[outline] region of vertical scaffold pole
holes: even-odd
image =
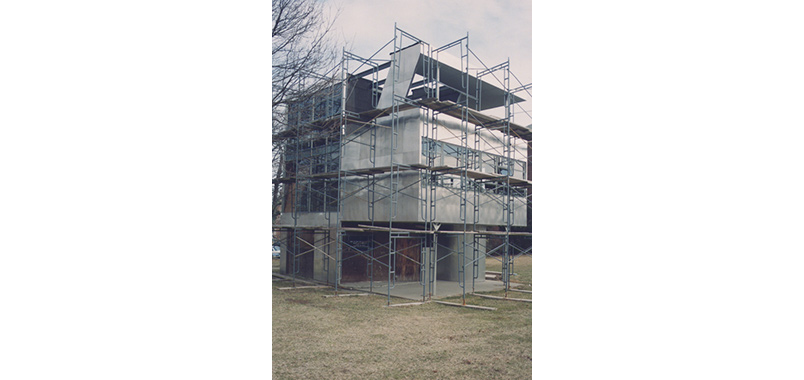
[[[504,81],[504,91],[505,97],[504,101],[505,111],[505,143],[506,165],[505,196],[506,208],[505,221],[506,223],[504,241],[504,265],[506,269],[503,274],[505,281],[505,297],[507,298],[510,287],[511,267],[512,262],[511,257],[510,233],[513,222],[513,216],[514,212],[510,178],[513,170],[512,157],[514,149],[510,126],[512,113],[512,95],[510,92],[510,60],[508,60],[503,71]]]
[[[398,179],[397,167],[395,165],[395,154],[397,146],[398,121],[399,103],[395,91],[395,87],[400,75],[400,56],[401,40],[402,38],[395,22],[394,31],[394,42],[392,56],[392,71],[393,75],[390,79],[391,85],[392,109],[391,110],[391,125],[389,147],[389,206],[388,213],[389,217],[388,250],[388,269],[387,306],[391,303],[390,295],[392,286],[395,282],[396,239],[393,229],[393,222],[396,216],[397,196],[398,187],[396,182]],[[386,88],[388,85],[388,80],[386,80]]]
[[[469,159],[468,131],[469,83],[469,37],[467,33],[464,41],[460,44],[461,60],[461,77],[462,93],[459,97],[461,108],[461,150],[462,161],[460,164],[462,169],[460,183],[461,183],[460,206],[460,218],[463,223],[463,233],[461,234],[462,240],[460,252],[461,258],[461,263],[459,275],[459,279],[462,291],[462,304],[466,305],[466,260],[468,223],[467,212],[467,193],[469,185],[468,169],[470,164]]]
[[[348,63],[345,48],[342,48],[341,66],[340,75],[341,90],[340,115],[340,122],[338,126],[338,138],[339,152],[338,156],[337,195],[336,232],[336,267],[335,290],[337,294],[342,277],[343,247],[343,237],[344,233],[342,223],[342,205],[343,181],[342,174],[344,151],[346,119],[346,102],[347,90],[346,81],[348,70]]]

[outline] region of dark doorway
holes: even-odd
[[[288,236],[287,248],[288,254],[286,257],[286,267],[289,274],[293,274],[295,269],[296,275],[308,278],[313,278],[313,273],[314,251],[313,247],[310,243],[314,243],[314,232],[311,230],[300,230],[295,233],[291,231]],[[294,253],[297,259],[297,267],[294,267]]]
[[[373,273],[373,281],[388,281],[388,270],[387,266],[389,259],[387,246],[389,238],[387,233],[377,233],[372,235],[357,235],[344,237],[342,248],[342,281],[349,282],[369,281]],[[396,281],[416,281],[420,279],[421,238],[403,238],[396,239],[397,251],[395,262]]]

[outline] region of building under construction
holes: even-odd
[[[514,257],[531,251],[531,127],[514,123],[514,111],[530,94],[530,84],[522,84],[510,70],[508,61],[488,67],[469,48],[468,36],[437,48],[396,27],[393,39],[367,59],[344,50],[340,65],[328,75],[321,75],[315,85],[306,84],[309,96],[288,106],[286,127],[274,131],[274,141],[281,144],[280,176],[275,180],[282,192],[281,215],[274,228],[281,240],[281,273],[333,285],[337,289],[358,284],[388,296],[389,305],[393,289],[403,284],[420,289],[422,301],[437,295],[439,284],[456,283],[464,297],[485,280],[485,259],[490,256],[502,262],[502,283],[507,290]]]

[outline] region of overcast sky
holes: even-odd
[[[349,51],[367,58],[394,37],[394,22],[401,29],[437,47],[469,35],[469,47],[489,68],[510,58],[511,71],[525,84],[531,83],[531,13],[531,3],[527,1],[449,1],[399,0],[380,1],[374,0],[327,0],[331,5],[341,10],[336,25],[336,32]],[[530,118],[523,114],[517,114],[515,121],[520,124],[531,124]],[[532,113],[528,104],[524,108]],[[520,112],[520,108],[515,108],[515,112]]]

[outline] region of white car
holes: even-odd
[[[273,246],[272,249],[272,257],[275,258],[280,258],[280,246]]]

